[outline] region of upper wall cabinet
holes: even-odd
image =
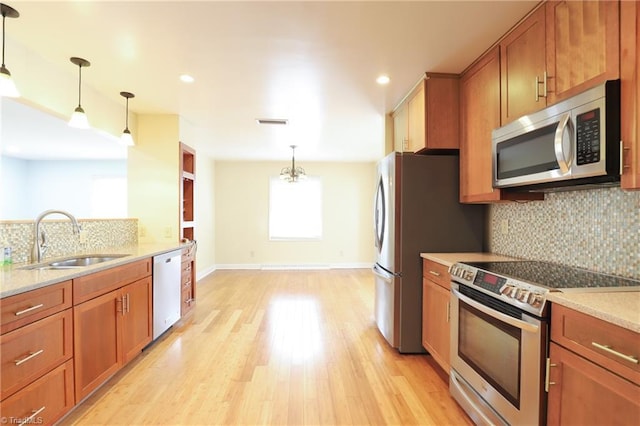
[[[458,75],[426,73],[424,77],[412,90],[392,113],[394,129],[394,149],[398,152],[422,152],[433,149],[458,149],[459,145],[458,137],[458,122],[459,118]]]
[[[622,1],[621,6],[621,110],[621,127],[623,146],[623,169],[621,187],[625,189],[640,189],[640,125],[639,121],[640,109],[640,55],[637,48],[640,43],[640,5],[634,1]]]
[[[546,20],[546,56],[548,80],[547,103],[550,105],[579,93],[602,82],[620,78],[620,44],[619,1],[602,1],[550,1],[545,4]]]
[[[607,80],[616,79],[620,77],[619,45],[620,41],[619,8],[618,1],[550,1],[542,4],[500,41],[501,69],[501,124],[504,125],[522,116],[536,111],[565,99]]]
[[[545,63],[545,8],[539,8],[500,42],[501,72],[501,123],[506,124],[524,115],[538,110],[546,106],[546,99],[539,94],[543,91],[546,72]]]

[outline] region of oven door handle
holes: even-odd
[[[538,333],[539,327],[521,320],[519,320],[490,308],[462,294],[457,290],[452,288],[451,290],[456,297],[469,305],[491,317],[525,331],[533,333]]]

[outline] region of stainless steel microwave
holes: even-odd
[[[539,191],[566,189],[579,186],[606,185],[619,185],[621,171],[620,108],[620,80],[612,80],[595,87],[571,98],[524,117],[492,131],[493,186],[497,188],[511,188],[515,190]]]

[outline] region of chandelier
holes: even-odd
[[[292,151],[293,151],[292,158],[292,163],[291,167],[286,167],[281,169],[280,175],[280,179],[284,180],[290,183],[296,182],[300,180],[306,179],[306,174],[303,168],[295,165],[295,151],[296,145],[291,145]]]

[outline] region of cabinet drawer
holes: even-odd
[[[19,424],[53,424],[65,414],[74,406],[73,387],[73,361],[69,360],[15,394],[0,403],[0,410],[3,422]]]
[[[193,244],[187,248],[184,248],[182,252],[182,262],[190,262],[194,260],[195,260],[195,245]]]
[[[423,259],[423,277],[429,279],[434,282],[446,289],[450,289],[450,276],[447,266],[427,259]]]
[[[151,275],[151,258],[148,258],[88,275],[83,276],[73,280],[73,289],[74,305],[78,304],[116,289],[130,283]]]
[[[69,309],[1,336],[0,337],[1,357],[2,361],[1,366],[1,398],[3,399],[17,391],[29,383],[58,365],[72,357],[73,346],[72,333],[72,310]]]
[[[1,334],[5,333],[60,311],[72,307],[72,281],[63,282],[12,296],[7,297],[0,300],[1,324]]]
[[[551,339],[568,349],[640,385],[640,366],[638,362],[640,355],[640,334],[588,315],[565,307],[561,305],[552,304]]]

